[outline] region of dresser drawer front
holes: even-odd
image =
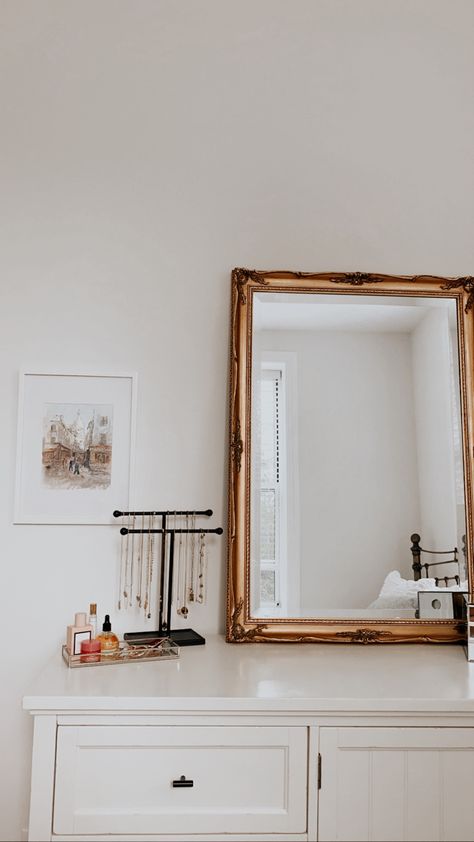
[[[55,834],[209,833],[303,833],[306,829],[307,769],[307,729],[303,727],[257,727],[66,726],[58,728],[54,822]]]

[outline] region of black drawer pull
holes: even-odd
[[[177,781],[176,779],[172,781],[172,787],[175,788],[189,788],[194,786],[194,781],[192,780],[187,780],[185,776],[183,774]]]

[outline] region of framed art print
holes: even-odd
[[[131,494],[136,405],[136,374],[68,373],[64,372],[23,370],[20,374],[14,523],[85,524],[107,524],[113,522],[112,511],[119,506],[128,509]]]

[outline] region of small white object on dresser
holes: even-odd
[[[106,836],[124,842],[211,842],[226,838],[229,842],[315,842],[370,840],[445,840],[474,842],[474,666],[467,662],[461,646],[427,646],[227,644],[217,636],[204,646],[181,649],[181,660],[84,670],[67,670],[59,654],[51,661],[24,699],[24,707],[35,716],[29,842],[46,840],[98,842]]]

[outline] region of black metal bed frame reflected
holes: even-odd
[[[451,564],[455,564],[458,572],[451,576],[446,576],[434,577],[436,586],[442,581],[447,588],[450,582],[455,582],[456,585],[460,586],[460,568],[457,547],[444,551],[439,551],[427,550],[420,545],[421,537],[419,534],[415,533],[411,535],[412,546],[410,548],[412,553],[413,559],[412,567],[415,581],[419,580],[424,575],[429,578],[429,568]],[[432,555],[453,555],[453,558],[434,562],[421,562],[421,553]],[[463,541],[462,551],[466,559],[466,535],[463,535],[462,541]]]

